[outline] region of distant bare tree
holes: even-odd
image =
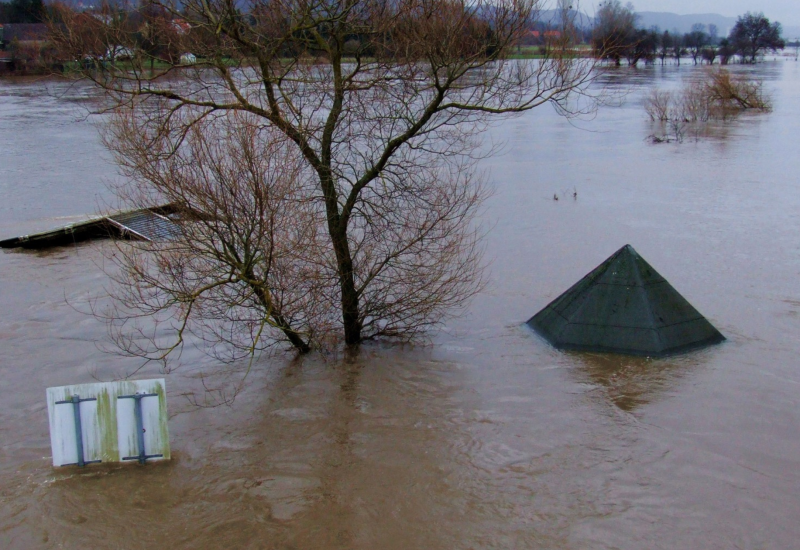
[[[735,25],[730,34],[729,39],[731,45],[738,54],[742,56],[744,62],[754,63],[761,52],[766,51],[776,51],[785,47],[785,42],[781,36],[782,30],[781,24],[777,22],[773,23],[761,13],[747,13],[738,17]]]
[[[685,36],[680,35],[676,34],[673,38],[672,49],[672,55],[677,65],[680,65],[682,56],[686,55],[686,49],[684,43]]]
[[[703,49],[701,53],[702,55],[702,59],[708,63],[709,65],[713,65],[717,57],[718,53],[716,47],[710,46]]]
[[[698,64],[698,59],[700,59],[704,48],[709,44],[709,37],[705,31],[706,27],[702,24],[696,24],[692,26],[691,32],[685,35],[684,42],[692,58],[694,65]]]
[[[735,50],[732,46],[728,38],[722,38],[720,42],[717,52],[719,56],[721,65],[727,65],[731,59],[735,56]]]
[[[259,346],[265,331],[304,352],[325,340],[341,338],[348,345],[383,336],[410,340],[435,325],[482,287],[479,232],[472,222],[486,191],[474,163],[485,154],[479,135],[493,118],[511,116],[549,103],[568,116],[580,110],[572,100],[592,78],[593,60],[574,57],[570,45],[575,32],[566,17],[560,40],[549,45],[547,57],[534,63],[506,59],[537,14],[539,0],[344,0],[254,0],[245,7],[232,0],[189,0],[176,4],[152,1],[191,27],[181,37],[180,51],[194,53],[199,62],[191,67],[149,70],[148,53],[136,48],[136,33],[113,17],[104,19],[104,40],[136,51],[129,64],[98,63],[81,75],[106,90],[112,117],[106,142],[135,181],[134,204],[174,201],[188,214],[201,212],[200,221],[182,223],[182,234],[176,243],[159,245],[149,254],[124,256],[122,286],[135,294],[122,295],[123,310],[146,300],[135,295],[143,284],[153,289],[154,305],[142,308],[149,316],[177,308],[180,328],[190,312],[211,326],[241,327],[250,351]],[[80,15],[63,6],[53,30],[54,39],[77,60],[92,55]],[[172,344],[137,350],[130,339],[121,343],[144,356],[162,358],[173,350]]]
[[[601,3],[595,17],[595,22],[592,34],[592,44],[596,55],[602,59],[612,60],[619,67],[622,58],[628,55],[629,51],[635,48],[637,41],[636,23],[638,17],[635,12],[633,6],[630,2],[623,6],[620,0],[608,0],[604,3]]]
[[[671,35],[669,31],[664,31],[660,38],[659,43],[658,56],[661,61],[661,64],[664,65],[667,57],[669,57],[673,47],[675,38]]]

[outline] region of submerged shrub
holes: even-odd
[[[763,82],[759,80],[752,80],[742,76],[733,76],[728,70],[719,70],[710,72],[708,80],[704,86],[704,90],[710,102],[725,112],[733,112],[751,109],[768,112],[772,109],[771,101],[763,89]]]
[[[674,100],[672,92],[654,89],[645,102],[645,110],[652,121],[658,121],[665,122],[669,120]]]
[[[724,69],[708,70],[703,78],[686,84],[682,90],[676,93],[654,90],[645,101],[645,110],[651,120],[662,122],[678,122],[687,123],[706,122],[710,120],[723,120],[747,110],[755,110],[765,112],[771,111],[771,102],[764,90],[762,81],[734,75]]]

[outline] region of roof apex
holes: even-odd
[[[723,341],[724,337],[648,263],[628,243],[526,322],[557,348],[590,351],[603,351],[636,355],[663,356]]]

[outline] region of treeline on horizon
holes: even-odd
[[[638,62],[653,63],[659,59],[663,65],[667,59],[675,59],[678,64],[683,57],[690,57],[695,64],[705,62],[712,65],[717,59],[722,64],[727,64],[738,55],[743,63],[754,63],[762,53],[785,48],[786,43],[782,36],[782,28],[779,22],[772,22],[762,13],[749,12],[738,17],[736,23],[728,36],[720,36],[716,25],[695,24],[689,32],[682,34],[666,30],[662,32],[658,27],[643,29],[637,25],[638,17],[631,3],[623,6],[619,0],[608,0],[597,12],[590,40],[596,55],[620,65],[624,58],[630,66],[635,66]]]
[[[644,29],[637,25],[637,16],[631,4],[622,5],[620,0],[607,0],[598,10],[594,18],[590,19],[573,10],[531,21],[527,33],[519,37],[519,45],[539,46],[540,54],[552,46],[568,46],[589,45],[593,55],[618,65],[624,60],[631,66],[643,63],[665,62],[669,59],[679,63],[682,58],[691,58],[694,63],[726,64],[737,57],[743,62],[755,62],[764,51],[774,51],[786,47],[779,22],[772,23],[761,13],[748,13],[739,17],[729,36],[720,36],[715,25],[696,24],[689,33],[662,31],[656,27]],[[112,14],[124,17],[130,34],[136,37],[133,47],[145,52],[155,60],[169,64],[178,63],[182,55],[202,52],[183,51],[179,35],[194,32],[189,26],[181,27],[175,14],[179,12],[159,8],[159,2],[117,3],[104,2],[101,6],[67,5],[55,2],[45,4],[42,0],[0,0],[0,24],[27,24],[59,21],[60,10],[79,12],[95,18],[91,23],[95,26]],[[7,37],[0,47],[16,52],[17,65],[32,70],[36,66],[51,64],[60,56],[45,42],[47,37],[29,38],[26,46],[22,48],[9,41]],[[479,3],[475,13],[475,21],[486,20],[483,31],[486,51],[491,52],[492,35],[490,7]],[[122,45],[98,43],[96,55],[102,56]],[[58,59],[57,64],[67,63],[68,59]],[[240,11],[245,18],[250,17],[246,11]],[[353,41],[358,42],[361,38],[353,35]]]

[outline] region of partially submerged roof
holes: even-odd
[[[530,319],[527,323],[558,349],[607,352],[658,357],[677,353],[721,342],[726,339],[684,298],[630,246],[626,245]]]
[[[178,233],[178,226],[168,216],[175,210],[170,204],[156,207],[126,211],[120,211],[109,215],[92,217],[84,221],[70,224],[63,227],[40,233],[12,238],[0,241],[0,248],[43,248],[71,244],[90,239],[115,238],[149,241],[161,241],[173,239]]]

